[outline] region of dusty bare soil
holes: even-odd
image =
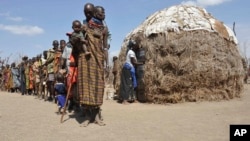
[[[135,103],[128,105],[123,105],[111,100],[104,100],[103,107],[102,105],[104,120],[107,126],[99,126],[93,123],[86,127],[80,127],[83,118],[77,114],[69,113],[64,116],[64,122],[60,124],[60,116],[55,113],[57,109],[56,105],[51,102],[47,102],[38,99],[34,96],[25,96],[15,93],[0,92],[0,141],[76,141],[80,140],[91,141],[174,141],[229,141],[229,124],[250,124],[250,94],[250,84],[246,84],[244,93],[241,98],[237,98],[229,101],[211,102],[205,102],[187,103],[160,105]]]

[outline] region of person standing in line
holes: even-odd
[[[20,75],[18,67],[15,66],[17,65],[13,62],[11,65],[11,69],[13,82],[12,90],[13,92],[17,92],[17,90],[20,90]]]
[[[41,94],[43,99],[46,101],[48,97],[48,93],[47,80],[48,79],[47,66],[45,63],[46,63],[48,51],[46,50],[44,50],[43,53],[43,57],[41,59],[41,64],[42,64],[40,68],[41,72],[40,70],[40,85],[41,89],[40,90],[40,94]]]
[[[38,55],[37,56],[35,59],[35,61],[33,65],[34,76],[35,78],[34,77],[35,81],[35,90],[34,88],[35,92],[34,91],[35,95],[37,95],[39,99],[41,97],[40,90],[40,73],[41,69],[40,69],[42,64],[41,63],[40,61],[41,57],[42,56]]]
[[[21,87],[20,85],[21,94],[24,95],[27,93],[26,86],[26,78],[25,69],[26,71],[28,57],[26,56],[25,55],[22,59],[22,61],[20,67],[20,77]]]
[[[54,65],[55,67],[54,61],[55,63],[55,54],[57,49],[58,51],[59,42],[56,40],[55,40],[52,42],[53,48],[48,50],[47,55],[47,59],[45,65],[47,65],[47,72],[48,74],[47,85],[49,92],[49,96],[48,100],[51,101],[53,101],[55,97],[54,84],[55,80]]]
[[[64,49],[66,46],[66,41],[62,39],[61,41],[60,39],[60,43],[59,50],[62,54],[64,50]]]
[[[10,92],[11,85],[12,81],[11,78],[12,80],[11,75],[11,69],[9,64],[6,64],[6,67],[4,71],[5,81],[5,90],[8,92]]]
[[[29,67],[28,70],[28,75],[29,79],[28,86],[28,91],[29,95],[35,94],[33,93],[34,91],[33,92],[34,89],[34,83],[35,85],[34,80],[35,80],[33,68],[33,64],[34,58],[30,59],[29,58],[28,67]]]
[[[63,67],[61,68],[66,70],[66,85],[68,90],[71,84],[71,89],[69,97],[69,102],[68,111],[71,112],[74,108],[75,112],[78,112],[80,107],[79,107],[77,91],[76,87],[77,71],[77,67],[75,65],[73,56],[71,55],[72,51],[72,45],[70,41],[70,40],[72,33],[66,33],[66,34],[69,38],[69,42],[67,43],[65,48],[64,49],[62,56],[61,65]]]
[[[55,96],[58,106],[58,112],[59,114],[63,112],[62,111],[66,101],[66,97],[67,93],[66,87],[64,83],[64,78],[63,74],[58,73],[57,75],[56,82],[54,87],[55,91]]]
[[[103,103],[104,87],[104,67],[105,69],[104,62],[104,48],[107,48],[107,40],[104,44],[104,36],[107,34],[104,26],[103,21],[105,17],[105,12],[103,7],[97,6],[95,8],[93,17],[89,20],[85,30],[86,37],[86,41],[90,52],[91,52],[91,56],[85,56],[83,52],[76,51],[77,49],[73,44],[73,49],[72,53],[73,53],[74,57],[77,56],[75,59],[77,59],[78,74],[77,85],[80,103],[86,111],[85,115],[85,119],[81,126],[86,127],[92,121],[101,126],[105,125],[101,118],[100,112],[100,108]],[[74,53],[79,52],[75,55]]]
[[[26,90],[27,94],[30,94],[30,86],[29,82],[30,84],[30,79],[29,72],[31,59],[28,59],[26,62],[25,73],[26,81],[25,85],[26,83]]]

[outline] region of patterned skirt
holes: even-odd
[[[103,58],[97,58],[99,57],[92,54],[91,55],[90,57],[86,57],[84,54],[80,54],[79,58],[78,59],[78,69],[77,86],[80,103],[81,104],[91,106],[99,106],[103,104],[104,86],[104,74],[103,65],[97,60],[103,60]]]

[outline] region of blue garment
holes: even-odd
[[[56,98],[58,102],[58,106],[61,108],[63,108],[65,104],[66,100],[66,96],[64,95],[57,95]]]
[[[103,25],[103,24],[102,20],[97,19],[93,17],[90,19],[95,23],[99,25]]]
[[[86,19],[84,19],[83,22],[84,25],[88,25],[86,24],[88,23]]]
[[[65,84],[61,83],[56,83],[55,86],[55,90],[59,96],[59,94],[62,95],[66,95],[67,91],[66,93],[66,88]]]
[[[66,97],[67,91],[66,93],[66,88],[65,84],[61,83],[56,83],[55,86],[55,90],[57,93],[57,94],[56,98],[58,102],[58,106],[62,107],[60,108],[64,107],[66,101]]]
[[[131,71],[130,72],[130,73],[132,77],[133,87],[136,88],[137,86],[137,82],[135,72],[135,67],[130,65],[130,64],[126,62],[123,67]]]

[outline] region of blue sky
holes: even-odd
[[[0,55],[1,59],[9,57],[10,59],[9,64],[13,61],[17,61],[22,55],[26,55],[32,57],[42,53],[45,50],[52,48],[52,41],[55,40],[67,39],[66,32],[72,31],[71,26],[72,21],[76,19],[81,20],[85,18],[83,14],[83,5],[89,1],[95,5],[100,5],[105,8],[106,16],[106,22],[112,36],[110,52],[110,56],[118,55],[122,44],[127,34],[138,26],[149,16],[155,12],[171,6],[183,3],[190,3],[199,5],[203,7],[217,19],[223,22],[231,28],[232,28],[233,22],[236,22],[236,36],[239,42],[239,45],[243,54],[250,58],[250,20],[249,15],[250,11],[249,4],[250,6],[250,1],[246,0],[195,0],[191,1],[177,0],[102,0],[90,0],[88,1],[82,0],[7,0],[1,0],[0,13]]]

